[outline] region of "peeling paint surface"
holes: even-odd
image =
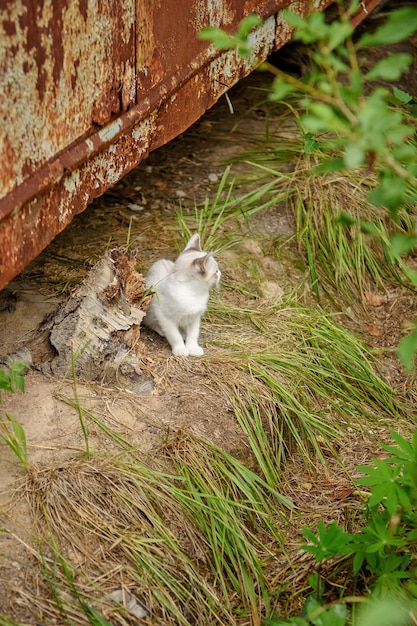
[[[0,290],[90,203],[117,181],[151,152],[181,133],[202,115],[219,97],[270,53],[284,44],[292,34],[280,19],[280,11],[288,5],[302,14],[314,9],[315,0],[162,0],[11,0],[1,0],[0,12]],[[252,33],[253,56],[243,62],[233,51],[219,52],[196,36],[204,25],[218,25],[232,34],[242,18],[251,13],[259,14],[266,21]],[[331,0],[319,0],[323,9]],[[379,0],[365,0],[373,5]]]
[[[0,81],[1,89],[0,110],[0,160],[5,166],[0,169],[0,198],[37,171],[40,166],[90,131],[95,124],[104,125],[115,115],[135,102],[134,71],[134,32],[135,0],[76,0],[9,0],[0,4]]]

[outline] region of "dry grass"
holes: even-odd
[[[266,576],[269,565],[282,551],[283,510],[292,505],[249,469],[219,449],[189,436],[170,441],[164,452],[166,464],[143,463],[136,456],[105,458],[95,455],[91,460],[73,459],[62,465],[33,471],[27,482],[26,493],[36,523],[37,543],[31,598],[25,591],[21,595],[42,617],[62,623],[101,623],[100,616],[114,624],[129,624],[130,613],[110,600],[108,594],[120,589],[134,595],[153,624],[236,624],[236,614],[252,614],[252,623],[258,623],[258,615],[266,610],[269,599]]]

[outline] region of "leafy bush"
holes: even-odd
[[[370,492],[363,510],[364,525],[359,532],[351,533],[339,527],[335,521],[326,527],[323,521],[319,522],[316,534],[307,528],[303,528],[303,536],[309,542],[301,548],[312,553],[320,565],[331,559],[345,557],[346,568],[351,570],[352,587],[373,593],[373,599],[392,601],[397,608],[391,616],[390,626],[403,623],[405,607],[417,610],[417,584],[415,578],[417,551],[417,429],[410,442],[396,433],[390,433],[397,445],[382,446],[389,456],[382,459],[375,458],[372,465],[358,467],[366,475],[357,481],[358,485],[368,487]],[[277,618],[269,621],[268,626],[283,624],[345,626],[348,618],[347,603],[362,601],[362,596],[344,597],[326,606],[325,586],[317,574],[310,577],[309,582],[316,591],[307,598],[304,609],[305,617],[281,621]],[[379,623],[366,620],[366,624]]]

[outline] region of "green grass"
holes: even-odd
[[[410,216],[403,210],[400,219],[401,226],[393,224],[385,212],[367,203],[364,196],[367,185],[367,180],[361,182],[352,175],[341,177],[329,176],[318,178],[305,171],[305,178],[302,184],[302,191],[297,190],[291,195],[290,205],[296,218],[296,237],[300,250],[305,256],[312,284],[318,297],[324,292],[336,303],[341,297],[346,302],[365,301],[365,291],[380,290],[384,291],[391,285],[406,284],[411,285],[402,271],[401,266],[390,257],[388,233],[399,232],[406,234],[412,232],[413,225]],[[342,224],[339,218],[342,213],[347,213],[357,222],[348,227]],[[378,233],[377,237],[366,232],[367,223],[373,223],[372,232]],[[366,223],[362,228],[360,222]]]
[[[217,326],[216,353],[208,361],[208,373],[227,396],[233,391],[233,405],[236,417],[249,438],[255,455],[263,469],[264,478],[271,486],[280,482],[279,467],[285,457],[297,450],[306,461],[323,457],[323,445],[331,447],[335,441],[343,438],[347,428],[360,429],[375,421],[382,423],[387,420],[404,418],[404,408],[393,390],[376,372],[374,358],[358,339],[337,321],[337,316],[315,309],[305,308],[292,299],[266,308],[237,308],[219,301],[211,310],[210,323],[214,330]]]
[[[201,205],[196,205],[193,212],[186,211],[181,207],[176,213],[177,224],[181,235],[181,242],[177,247],[182,250],[183,245],[193,233],[198,232],[201,239],[202,247],[208,250],[224,251],[240,242],[244,237],[240,227],[252,215],[267,208],[276,202],[276,196],[271,197],[271,192],[275,187],[275,181],[271,180],[260,186],[256,186],[237,195],[234,179],[230,175],[230,165],[225,170],[215,195],[213,199],[206,198],[205,202]],[[282,195],[283,200],[286,196],[285,190]]]
[[[394,260],[389,253],[389,238],[395,233],[409,234],[414,232],[412,206],[400,210],[396,221],[382,208],[371,205],[366,199],[366,194],[377,184],[371,173],[363,172],[325,173],[318,176],[315,170],[320,163],[337,156],[329,141],[327,154],[324,140],[319,147],[300,127],[296,113],[290,110],[280,110],[276,115],[273,128],[268,128],[265,134],[248,139],[249,148],[233,160],[247,165],[246,172],[237,179],[235,184],[237,189],[258,185],[266,194],[265,198],[261,195],[260,200],[275,198],[275,204],[283,203],[291,211],[295,221],[295,238],[300,252],[303,256],[313,289],[319,298],[324,295],[338,303],[342,300],[350,304],[358,303],[364,300],[365,291],[375,289],[385,289],[390,285],[401,284],[411,288],[412,284],[407,277],[404,262]],[[349,227],[342,224],[339,219],[341,214],[348,214],[356,222]],[[275,180],[273,188],[267,185]],[[373,223],[371,235],[368,226]]]

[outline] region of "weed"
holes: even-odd
[[[295,449],[300,450],[307,464],[313,455],[323,459],[322,445],[332,447],[332,441],[341,437],[347,427],[362,428],[363,420],[379,420],[396,415],[400,418],[404,410],[391,388],[373,370],[374,357],[354,336],[338,323],[335,316],[303,307],[290,298],[265,309],[241,308],[219,302],[210,310],[210,322],[213,329],[221,324],[221,338],[216,341],[217,351],[209,361],[208,374],[229,398],[232,389],[233,407],[238,421],[248,436],[254,453],[264,471],[265,480],[272,485],[278,484],[281,461]]]
[[[276,197],[271,197],[269,193],[275,185],[275,181],[270,181],[236,197],[234,190],[234,181],[229,181],[230,165],[225,171],[218,186],[215,196],[212,200],[206,198],[203,206],[195,206],[194,212],[190,213],[181,209],[175,214],[182,238],[181,248],[194,232],[199,232],[203,248],[208,249],[213,249],[220,252],[235,245],[244,237],[236,232],[236,228],[239,223],[255,213],[266,208],[277,201]],[[234,225],[232,231],[225,230],[225,225],[230,222]]]
[[[390,432],[396,444],[382,446],[388,455],[382,459],[373,459],[373,465],[358,467],[366,476],[357,480],[357,484],[369,488],[370,492],[363,509],[364,524],[357,533],[348,532],[333,522],[329,525],[319,522],[316,534],[307,528],[303,529],[304,538],[309,542],[301,548],[314,555],[317,562],[322,563],[332,559],[343,557],[347,567],[351,564],[353,577],[352,588],[362,588],[366,593],[373,592],[373,600],[364,617],[359,617],[358,624],[384,623],[389,624],[409,624],[410,611],[415,616],[417,609],[417,587],[415,581],[415,565],[417,538],[417,429],[410,442],[395,432]],[[363,597],[343,596],[329,607],[326,601],[325,588],[323,580],[321,598],[316,593],[308,597],[305,608],[306,619],[278,620],[269,624],[306,624],[347,624],[346,603],[365,601]],[[371,622],[378,614],[376,601],[391,603],[390,618],[383,622]]]
[[[12,416],[7,413],[0,417],[0,441],[2,441],[10,448],[24,468],[28,471],[30,468],[27,455],[27,445],[25,431],[19,422]],[[1,390],[12,392],[19,391],[24,392],[24,379],[23,372],[28,368],[25,364],[17,362],[13,362],[7,370],[0,369],[0,403],[1,401]]]
[[[14,361],[7,370],[3,369],[0,369],[0,403],[1,401],[1,392],[2,390],[14,393],[13,392],[17,391],[24,392],[24,379],[23,372],[27,369],[27,365]]]
[[[10,415],[6,413],[5,416],[0,419],[0,439],[11,449],[25,469],[29,470],[29,464],[27,454],[27,447],[25,431],[19,422]]]
[[[87,427],[85,422],[83,409],[79,401],[77,386],[76,367],[76,360],[88,346],[87,344],[75,353],[71,350],[71,369],[72,379],[74,398],[75,399],[74,406],[77,412],[85,443],[86,451],[86,456],[88,460],[90,456],[89,436]]]

